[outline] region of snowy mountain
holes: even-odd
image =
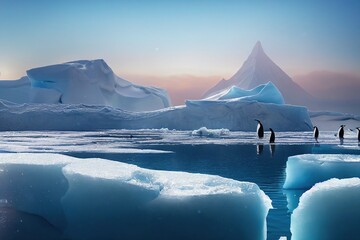
[[[147,111],[170,107],[170,100],[165,90],[158,88],[140,86],[118,77],[106,63],[101,59],[96,60],[83,60],[48,66],[31,69],[27,71],[27,76],[15,81],[0,81],[0,99],[2,99],[17,103],[50,103],[79,104],[99,105],[116,107],[130,111]]]
[[[258,86],[259,85],[268,83],[270,81],[278,88],[284,97],[286,103],[291,104],[303,104],[311,98],[312,98],[309,94],[298,85],[279,67],[265,54],[260,42],[257,42],[250,55],[239,70],[228,80],[222,80],[216,85],[206,92],[204,96],[207,97],[214,95],[224,90],[229,89],[233,86],[236,86],[242,89],[248,90]]]

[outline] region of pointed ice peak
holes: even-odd
[[[263,51],[262,45],[260,41],[257,41],[254,47],[253,48],[252,52],[251,52],[250,56],[256,56],[260,54],[264,54],[264,49]]]

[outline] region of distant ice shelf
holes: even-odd
[[[130,112],[117,108],[101,106],[78,104],[18,104],[4,101],[0,101],[0,109],[1,119],[0,130],[16,131],[21,130],[81,130],[120,129],[159,129],[164,128],[180,130],[194,130],[203,127],[210,129],[228,129],[231,131],[255,131],[257,124],[253,119],[258,119],[262,121],[265,129],[271,128],[275,131],[308,131],[312,129],[312,125],[306,107],[267,103],[263,103],[255,101],[189,101],[186,106],[173,107],[155,111],[141,112]]]
[[[59,229],[63,231],[66,237],[77,239],[209,239],[266,239],[266,217],[271,205],[271,200],[256,184],[248,182],[241,182],[216,176],[181,172],[169,172],[143,169],[133,165],[101,159],[79,159],[67,156],[55,154],[26,154],[0,154],[0,199],[15,209],[41,216]]]

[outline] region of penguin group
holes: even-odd
[[[341,142],[344,140],[345,129],[344,129],[346,125],[340,125],[339,130],[338,128],[337,134],[335,134],[336,138],[337,136]],[[314,126],[313,129],[313,136],[316,142],[318,142],[319,132],[319,130],[317,126]],[[356,128],[357,132],[357,137],[359,143],[360,141],[360,127],[358,127]],[[353,131],[354,130],[348,129],[351,131]]]
[[[258,122],[257,129],[257,135],[259,139],[262,139],[264,136],[264,128],[260,120],[256,119],[254,120]],[[269,143],[275,143],[275,133],[272,128],[269,128],[270,132],[271,132],[270,136]]]
[[[260,120],[256,119],[254,120],[258,122],[257,129],[257,135],[259,139],[262,139],[264,136],[264,129],[263,125]],[[337,134],[334,135],[340,139],[341,143],[344,139],[344,132],[345,134],[344,127],[347,125],[340,125]],[[313,137],[318,144],[319,133],[319,130],[317,126],[314,126],[313,129]],[[275,143],[275,133],[272,128],[269,128],[270,132],[270,136],[269,143]],[[360,142],[360,127],[358,127],[356,128],[357,132],[357,137],[359,144]]]

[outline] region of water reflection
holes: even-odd
[[[314,148],[319,148],[320,147],[320,143],[316,142],[318,143],[314,143]]]
[[[260,143],[258,143],[257,146],[257,155],[261,155],[264,149],[264,144]]]
[[[269,144],[271,156],[273,157],[274,156],[276,147],[275,148],[276,145],[272,143],[273,144]]]

